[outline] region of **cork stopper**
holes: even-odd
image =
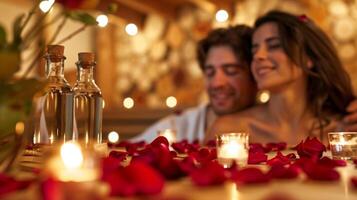
[[[78,53],[78,56],[79,62],[90,63],[95,62],[95,54],[91,52],[82,52]]]
[[[47,53],[50,55],[63,56],[64,54],[64,46],[60,45],[47,45]]]

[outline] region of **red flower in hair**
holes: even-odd
[[[298,19],[302,22],[308,22],[309,20],[309,18],[304,14],[300,15],[299,14]]]

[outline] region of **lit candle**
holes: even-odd
[[[77,199],[101,199],[108,194],[109,190],[108,186],[101,182],[97,181],[99,176],[99,171],[95,154],[96,153],[86,148],[84,152],[78,144],[71,142],[67,142],[61,146],[60,153],[53,156],[49,158],[46,168],[48,171],[59,183],[56,188],[63,197],[58,199],[74,200]]]
[[[331,152],[333,159],[342,159],[346,160],[353,159],[357,159],[357,132],[332,132],[328,134]]]
[[[244,133],[229,133],[227,134],[222,134],[217,136],[217,156],[219,163],[223,165],[225,167],[229,167],[235,162],[240,165],[245,165],[247,164],[248,154],[248,135]]]
[[[50,171],[58,180],[63,181],[72,181],[77,182],[94,181],[99,177],[99,173],[94,158],[84,157],[83,153],[79,145],[75,143],[68,142],[62,145],[60,152],[60,156],[56,156],[51,159],[50,160],[48,165],[50,169]]]

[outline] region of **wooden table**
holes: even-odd
[[[112,200],[117,199],[129,200],[144,199],[191,200],[215,199],[224,200],[270,200],[274,199],[285,200],[314,200],[318,199],[325,200],[357,200],[357,188],[353,188],[350,184],[350,176],[357,176],[357,168],[354,164],[349,162],[346,167],[338,167],[337,170],[340,173],[341,177],[339,181],[316,181],[308,180],[302,172],[299,178],[288,180],[273,180],[267,183],[262,184],[238,185],[232,182],[227,182],[224,184],[216,186],[200,187],[194,185],[191,181],[189,177],[187,177],[174,181],[166,181],[165,187],[161,194],[153,196],[139,196],[123,198],[124,197],[109,197],[103,198]],[[29,189],[11,194],[6,199],[40,199],[38,191],[38,186],[34,186]],[[257,165],[262,168],[267,167],[264,165]],[[275,156],[275,152],[274,154],[269,154],[269,157]]]

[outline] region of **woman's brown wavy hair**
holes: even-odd
[[[307,86],[307,97],[308,107],[319,120],[319,127],[322,134],[322,128],[329,122],[329,116],[341,116],[346,114],[346,107],[354,98],[350,77],[343,67],[342,63],[332,42],[326,34],[307,17],[304,15],[298,16],[280,11],[271,11],[256,20],[254,27],[255,30],[262,25],[271,22],[277,25],[281,43],[285,52],[291,61],[298,66],[300,66],[307,75],[308,79]],[[312,63],[312,67],[308,68],[308,61]]]

